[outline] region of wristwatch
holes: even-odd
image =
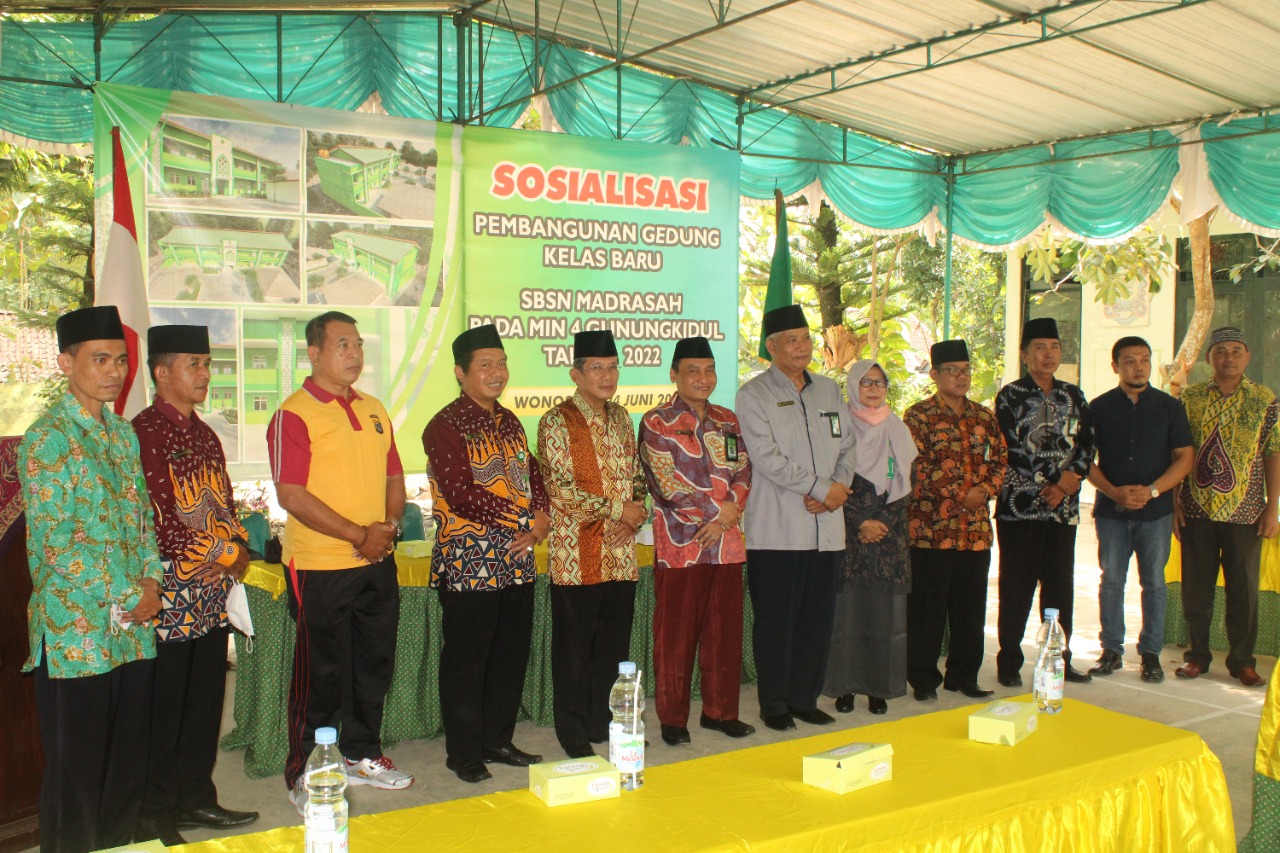
[[[403,534],[402,526],[399,519],[390,519],[389,521],[394,530],[394,539],[398,540]]]
[[[1160,495],[1160,490],[1153,485],[1150,489],[1150,495],[1152,499],[1158,498]]]

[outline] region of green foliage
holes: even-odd
[[[1005,258],[1003,254],[985,252],[953,241],[950,337],[964,339],[968,346],[974,372],[970,395],[973,400],[991,404],[1002,382],[1004,362],[1005,296]],[[945,287],[945,246],[941,241],[934,247],[919,239],[904,250],[902,274],[906,287],[904,295],[924,333],[922,337],[931,344],[944,339]],[[908,381],[915,398],[906,399],[907,404],[933,392],[927,373],[928,351],[916,353],[921,370]]]
[[[1273,272],[1280,271],[1280,238],[1265,245],[1262,238],[1255,234],[1255,241],[1258,253],[1256,257],[1252,260],[1231,266],[1228,271],[1232,282],[1239,283],[1246,271],[1251,272],[1256,275],[1266,270]]]
[[[92,161],[86,158],[48,155],[0,141],[0,255],[0,306],[17,312],[25,322],[51,327],[54,317],[68,309],[93,303],[92,269],[93,209]]]
[[[1135,291],[1145,288],[1154,293],[1159,292],[1162,274],[1174,268],[1174,245],[1166,236],[1145,226],[1136,234],[1122,242],[1098,245],[1086,244],[1071,238],[1057,238],[1047,227],[1023,248],[1024,258],[1033,280],[1049,284],[1051,290],[1067,280],[1075,279],[1083,285],[1092,285],[1095,300],[1108,305],[1131,297]]]

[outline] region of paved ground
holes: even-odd
[[[1146,684],[1139,679],[1135,657],[1126,659],[1125,670],[1085,685],[1067,685],[1070,694],[1107,708],[1194,731],[1201,735],[1223,764],[1231,796],[1237,837],[1248,831],[1252,800],[1253,756],[1265,688],[1246,689],[1218,669],[1194,683],[1173,678],[1173,670],[1181,660],[1181,649],[1167,646],[1162,656],[1168,678],[1161,685]],[[493,767],[494,779],[481,785],[466,785],[445,769],[443,739],[402,743],[387,750],[400,767],[417,775],[415,786],[404,792],[384,792],[362,787],[349,790],[352,816],[526,787],[528,772],[506,767]],[[300,822],[286,798],[282,776],[255,781],[245,778],[240,754],[222,752],[215,776],[224,806],[261,810],[262,818],[249,829],[256,831]],[[757,735],[736,742],[715,733],[692,729],[693,744],[677,748],[666,747],[656,736],[656,720],[650,711],[647,722],[654,727],[647,763],[651,766],[817,733],[818,729],[802,724],[793,733],[774,733],[759,724],[754,686],[746,686],[742,693],[741,718],[758,726]],[[1096,539],[1088,519],[1080,528],[1077,545],[1076,635],[1072,644],[1077,663],[1087,668],[1098,655]],[[873,717],[866,712],[865,697],[858,697],[857,709],[849,715],[836,714],[838,726],[850,729],[873,722],[896,719],[971,703],[963,697],[942,691],[938,703],[921,704],[908,697],[891,701],[887,717]],[[988,607],[987,655],[980,681],[1001,695],[1024,694],[1027,689],[1007,690],[994,684],[996,589],[993,569]],[[550,756],[560,755],[553,731],[525,722],[518,725],[514,743],[526,750]],[[1126,620],[1131,632],[1141,623],[1136,568],[1126,589]],[[197,830],[184,833],[189,841],[218,837],[215,833]],[[1259,672],[1269,677],[1276,661],[1266,657],[1259,662]],[[223,727],[230,727],[231,691]],[[1030,662],[1023,669],[1024,682],[1030,685]],[[1035,636],[1029,625],[1028,656]],[[820,706],[831,712],[831,701],[823,699]],[[696,703],[691,712],[695,721],[700,710]]]

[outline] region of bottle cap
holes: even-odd
[[[631,661],[620,661],[618,667],[618,671],[619,675],[632,676],[636,675],[636,663]]]
[[[337,732],[335,727],[320,727],[315,730],[315,741],[317,745],[332,745],[336,743],[337,737]]]
[[[1056,608],[1045,608],[1044,613],[1045,622],[1052,618],[1056,618],[1059,617],[1059,610]]]

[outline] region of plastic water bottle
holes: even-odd
[[[315,732],[316,745],[307,762],[304,776],[308,797],[305,820],[306,853],[348,853],[348,805],[344,796],[348,780],[344,759],[336,744],[337,733],[334,727],[320,727]]]
[[[636,664],[630,661],[621,661],[619,665],[619,675],[611,690],[609,704],[613,719],[609,727],[609,761],[620,771],[622,788],[626,790],[635,790],[643,785],[645,728],[642,717],[645,701]]]
[[[1033,695],[1038,709],[1041,713],[1056,714],[1062,709],[1065,681],[1065,663],[1063,659],[1063,633],[1058,620],[1058,609],[1046,608],[1044,621],[1039,632],[1039,651],[1035,665]]]

